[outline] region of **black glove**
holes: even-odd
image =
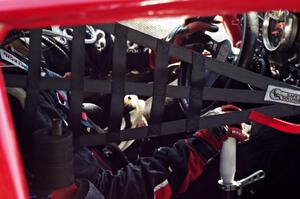
[[[212,24],[208,22],[201,21],[200,18],[198,18],[194,20],[186,20],[186,23],[175,28],[165,39],[165,41],[170,42],[177,45],[185,45],[193,43],[206,43],[202,41],[204,40],[208,40],[210,37],[204,33],[204,31],[215,32],[219,31],[218,30],[218,26]],[[200,42],[199,38],[200,39],[202,40]]]
[[[166,164],[163,166],[169,169],[170,174],[169,180],[172,185],[172,190],[180,193],[184,193],[188,188],[189,185],[195,180],[200,177],[203,171],[206,164],[219,153],[222,147],[223,141],[229,137],[234,137],[240,140],[248,139],[248,135],[243,128],[243,124],[236,126],[224,126],[208,129],[203,129],[196,132],[192,137],[176,142],[172,148],[168,147],[162,147],[155,151],[154,156]],[[229,105],[227,105],[213,110],[208,112],[206,116],[210,116],[218,114],[223,114],[232,110],[236,111],[241,110],[236,107]]]

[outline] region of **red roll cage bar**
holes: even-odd
[[[232,1],[222,0],[212,0],[208,1],[200,0],[105,0],[53,0],[49,1],[33,0],[2,0],[0,3],[0,42],[10,29],[21,28],[30,28],[45,27],[51,25],[75,25],[112,22],[141,17],[156,17],[186,15],[195,16],[201,16],[217,14],[228,15],[235,13],[250,11],[263,11],[275,9],[286,9],[295,11],[300,9],[300,0],[277,0],[279,1],[267,0],[254,1],[246,0]],[[10,112],[2,73],[0,71],[0,116],[1,120],[0,125],[0,198],[12,198],[25,199],[29,196],[20,154],[18,149],[16,136],[14,130],[14,126]]]

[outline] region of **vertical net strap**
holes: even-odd
[[[189,105],[187,113],[186,131],[188,132],[192,132],[199,129],[199,119],[203,101],[203,94],[204,80],[205,68],[204,63],[205,59],[201,56],[196,56],[198,55],[194,52],[193,51],[192,62],[193,60],[192,67],[192,68],[190,80],[190,86]]]
[[[41,64],[41,30],[39,29],[33,29],[35,30],[31,30],[30,34],[29,55],[29,68],[28,72],[26,89],[27,89],[25,102],[24,113],[24,120],[23,120],[25,129],[31,132],[31,127],[26,124],[30,124],[29,120],[33,120],[36,116],[39,103],[40,80],[40,76],[41,70],[40,71]]]
[[[160,135],[161,133],[161,126],[162,118],[164,113],[165,105],[166,92],[168,77],[168,67],[169,51],[169,47],[168,43],[165,42],[157,39],[156,55],[155,70],[154,74],[153,97],[151,110],[150,115],[150,120],[149,125],[150,123],[148,134],[149,136]]]
[[[115,38],[113,54],[112,82],[112,88],[111,90],[112,96],[110,108],[110,115],[108,127],[108,142],[118,142],[120,139],[120,130],[123,112],[124,105],[123,100],[124,100],[125,88],[126,63],[127,36],[127,28],[116,23],[115,30]]]
[[[85,26],[80,26],[82,27],[76,27],[73,32],[72,51],[71,74],[72,72],[71,79],[71,94],[70,111],[69,116],[70,128],[72,131],[75,138],[79,137],[80,133],[80,126],[82,107],[83,95],[84,81],[83,81],[85,62],[85,48],[84,44],[85,34]]]

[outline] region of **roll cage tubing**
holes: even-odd
[[[8,25],[14,28],[25,28],[44,27],[57,24],[64,25],[74,25],[112,22],[140,17],[176,16],[180,15],[201,16],[219,14],[223,15],[251,11],[263,11],[275,9],[282,9],[295,10],[300,9],[300,2],[296,0],[275,1],[271,0],[254,1],[246,0],[235,1],[221,0],[212,0],[208,1],[200,0],[109,0],[66,0],[62,1],[58,0],[45,1],[35,0],[27,0],[26,3],[22,0],[1,0],[0,13],[0,22]]]
[[[284,0],[280,1],[268,0],[253,1],[247,0],[232,1],[222,0],[212,0],[208,1],[200,0],[110,0],[53,0],[49,1],[31,0],[0,0],[0,40],[1,42],[10,29],[24,29],[46,27],[52,25],[77,25],[112,22],[141,17],[150,17],[173,16],[185,15],[190,16],[207,16],[216,14],[227,15],[249,11],[262,11],[278,9],[285,9],[295,11],[300,10],[300,0]],[[13,198],[24,199],[29,197],[22,163],[10,110],[2,73],[0,71],[0,116],[1,120],[0,125],[0,169],[1,173],[0,182],[0,198]]]

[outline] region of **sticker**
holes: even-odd
[[[288,104],[296,106],[300,106],[300,91],[298,90],[291,89],[285,88],[269,85],[267,89],[266,94],[264,100],[266,101],[270,101],[279,103]]]
[[[28,70],[28,66],[23,62],[21,61],[13,55],[6,51],[2,49],[0,49],[0,55],[2,59],[10,63],[15,66],[27,71]]]

